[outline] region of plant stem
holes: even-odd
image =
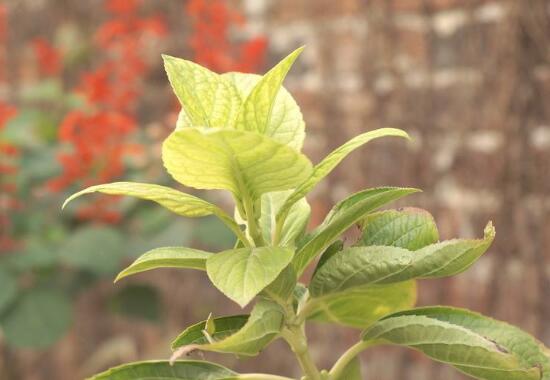
[[[282,333],[283,338],[285,339],[295,354],[302,370],[305,375],[307,380],[321,380],[321,376],[319,371],[312,359],[308,350],[307,339],[303,330],[303,325],[299,326],[288,326]]]
[[[255,217],[254,212],[252,201],[249,199],[244,199],[244,204],[243,204],[246,215],[248,229],[250,236],[253,240],[256,246],[256,247],[265,246],[265,242],[262,234]]]
[[[331,379],[338,379],[341,375],[345,369],[348,364],[361,352],[366,349],[377,344],[377,341],[360,341],[354,345],[349,348],[338,360],[334,365],[329,373]]]

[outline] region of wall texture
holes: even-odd
[[[519,325],[550,344],[550,181],[550,17],[550,1],[417,0],[265,1],[250,0],[243,3],[256,30],[269,35],[273,55],[278,57],[303,43],[308,46],[287,84],[302,105],[309,133],[305,149],[317,159],[358,132],[390,125],[405,129],[413,135],[415,141],[407,146],[400,141],[376,141],[344,161],[344,165],[316,192],[314,200],[316,215],[322,217],[330,205],[347,194],[365,187],[380,185],[403,185],[423,188],[423,194],[406,200],[431,211],[439,224],[442,237],[481,236],[485,223],[492,219],[497,228],[497,238],[489,254],[470,270],[456,278],[421,283],[419,304],[448,304],[467,307]],[[420,360],[417,355],[396,350],[382,350],[364,355],[366,379],[459,379],[453,370]],[[335,345],[344,345],[342,335],[316,338],[321,361],[334,361]]]

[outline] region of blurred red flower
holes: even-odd
[[[39,37],[31,41],[32,46],[35,54],[40,71],[42,75],[51,76],[58,75],[61,70],[61,56],[59,52],[50,42],[43,38]]]

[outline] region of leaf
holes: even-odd
[[[185,268],[202,270],[206,270],[206,259],[212,255],[212,253],[184,247],[164,247],[151,250],[143,254],[128,267],[119,273],[115,280],[115,282],[127,276],[158,268]]]
[[[210,215],[214,215],[221,219],[237,236],[242,236],[240,228],[233,219],[218,207],[197,197],[173,189],[168,187],[152,184],[129,182],[116,182],[114,183],[92,186],[79,192],[74,194],[64,202],[63,208],[72,200],[82,195],[97,192],[114,195],[126,195],[156,202],[167,209],[179,215],[190,217],[201,217]]]
[[[15,298],[18,290],[17,285],[16,279],[8,272],[0,268],[0,315],[8,307]]]
[[[158,322],[161,318],[161,301],[158,291],[153,286],[138,284],[129,285],[117,291],[109,301],[109,308],[111,312],[132,318],[140,319],[151,322]]]
[[[273,247],[263,247],[259,248],[246,248],[229,250],[210,256],[206,261],[206,267],[208,276],[214,285],[228,297],[243,307],[249,303],[252,299],[268,285],[273,282],[282,271],[290,262],[292,258],[293,251],[289,249]]]
[[[288,198],[277,214],[277,224],[283,223],[292,205],[302,198],[307,194],[341,162],[349,153],[366,143],[374,139],[387,136],[392,136],[409,138],[408,134],[400,129],[388,128],[383,128],[367,132],[359,135],[353,138],[326,156],[320,163],[316,165],[308,178],[298,186]]]
[[[361,368],[361,364],[359,358],[356,357],[349,362],[342,372],[340,376],[337,377],[333,380],[362,380]]]
[[[417,278],[433,278],[455,275],[469,268],[489,247],[494,237],[494,230],[491,224],[487,225],[484,239],[474,240],[452,240],[430,245],[416,251],[410,251],[402,248],[390,246],[372,246],[348,248],[333,255],[314,275],[309,287],[311,297],[318,297],[335,293],[343,292],[349,289],[375,284],[389,284]]]
[[[179,349],[174,353],[178,356],[178,352],[189,352],[189,350],[201,350],[236,354],[246,356],[255,356],[270,342],[279,334],[283,325],[283,310],[276,303],[265,300],[261,300],[254,307],[244,326],[243,323],[245,316],[238,316],[219,318],[215,318],[216,330],[213,336],[214,342],[210,344],[204,336],[200,337],[198,331],[204,329],[205,321],[186,329],[172,344],[172,349]]]
[[[89,227],[82,227],[72,234],[64,243],[60,249],[59,254],[62,261],[74,267],[100,275],[110,275],[116,272],[119,267],[121,259],[125,254],[124,241],[121,235],[116,231],[106,227],[98,226],[91,226]]]
[[[521,330],[505,323],[491,319],[467,310],[447,307],[428,307],[404,311],[387,316],[363,332],[363,341],[375,340],[380,342],[406,346],[421,351],[433,359],[453,365],[461,371],[475,378],[486,380],[545,380],[550,379],[550,360],[544,353],[545,349],[542,344]]]
[[[72,313],[70,301],[65,294],[57,290],[43,289],[36,288],[26,292],[16,300],[12,307],[1,316],[0,322],[7,344],[13,347],[22,348],[44,348],[50,346],[63,336],[69,328],[72,321]]]
[[[288,216],[285,221],[277,246],[294,246],[296,239],[302,235],[308,224],[311,212],[311,208],[305,198],[294,204],[290,211]],[[291,191],[283,191],[279,192],[271,192],[262,195],[261,202],[261,214],[259,222],[263,235],[265,241],[269,242],[273,242],[273,235],[275,232],[275,215]]]
[[[438,241],[439,237],[437,227],[432,217],[427,211],[416,208],[405,208],[398,210],[387,210],[375,213],[369,215],[360,222],[362,233],[361,237],[356,244],[358,246],[379,245],[402,247],[413,251]]]
[[[416,301],[416,285],[415,281],[408,281],[394,284],[384,285],[376,285],[354,288],[342,293],[331,294],[311,300],[313,306],[307,314],[307,318],[314,321],[336,323],[347,326],[357,328],[365,328],[369,326],[385,315],[398,311],[412,307]]]
[[[236,88],[230,81],[215,73],[195,63],[163,54],[165,69],[172,87],[181,104],[186,117],[192,127],[232,127],[236,118],[241,105],[241,101]]]
[[[320,226],[312,233],[307,241],[295,255],[293,262],[296,271],[299,277],[311,261],[334,241],[347,229],[368,213],[392,201],[400,198],[406,195],[417,192],[420,190],[409,188],[382,187],[380,188],[368,189],[352,195],[337,204],[331,211]]]
[[[285,190],[294,187],[308,176],[311,170],[311,164],[305,156],[287,146],[254,132],[221,129],[187,128],[172,133],[163,143],[163,162],[169,173],[178,181],[184,185],[201,189],[223,189],[231,191],[238,199],[259,199],[262,194],[273,191]]]
[[[270,137],[277,141],[289,146],[299,151],[302,147],[305,136],[305,124],[302,114],[298,105],[291,95],[285,88],[281,86],[273,104],[272,112],[267,125],[264,131],[265,135]],[[237,88],[243,100],[247,98],[253,88],[262,78],[262,76],[235,72],[229,72],[221,75],[232,81]]]
[[[142,361],[118,366],[96,375],[87,380],[167,380],[171,379],[178,380],[219,380],[236,375],[236,373],[226,368],[216,364],[203,361],[177,361],[172,365],[167,361]]]
[[[445,277],[456,275],[466,270],[487,251],[495,237],[495,229],[490,221],[484,229],[484,239],[456,239],[445,241],[427,246],[410,254],[412,260],[411,264],[406,270],[384,280],[384,282],[393,282],[405,280],[411,278],[418,278],[423,279]]]
[[[309,286],[309,290],[312,297],[320,297],[327,294],[342,292],[355,287],[360,287],[373,284],[383,283],[386,278],[394,276],[411,266],[412,262],[411,251],[396,247],[386,246],[369,246],[365,247],[357,247],[345,249],[332,256],[314,275]]]
[[[277,132],[277,129],[270,129],[273,125],[272,119],[280,120],[283,115],[274,114],[274,106],[283,81],[290,68],[303,49],[302,47],[295,50],[263,76],[255,85],[244,101],[237,118],[236,127],[238,129],[257,132],[270,136]],[[280,128],[280,123],[276,126]]]

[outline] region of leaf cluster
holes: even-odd
[[[336,203],[320,225],[308,231],[310,207],[305,196],[350,153],[373,139],[386,136],[409,138],[405,131],[389,128],[373,130],[357,136],[335,150],[314,166],[301,151],[305,134],[303,117],[294,99],[282,86],[283,80],[303,48],[293,52],[263,76],[235,73],[217,74],[187,60],[164,56],[165,67],[172,87],[182,106],[176,129],[163,143],[162,160],[169,174],[179,183],[190,188],[227,190],[234,200],[234,211],[230,212],[197,197],[171,188],[152,184],[122,182],[93,186],[72,196],[67,202],[83,194],[95,192],[130,196],[153,201],[179,215],[192,218],[215,215],[235,234],[235,248],[219,252],[207,252],[185,247],[157,248],[145,253],[118,275],[117,280],[151,269],[171,267],[204,271],[215,287],[242,307],[254,302],[250,314],[212,317],[187,328],[172,343],[174,354],[171,361],[135,363],[109,370],[93,379],[285,379],[279,376],[260,374],[239,374],[210,363],[176,360],[181,356],[196,350],[254,356],[276,338],[284,338],[294,352],[307,379],[360,379],[360,368],[356,355],[364,349],[377,344],[402,345],[420,351],[435,360],[447,363],[474,378],[489,380],[504,379],[550,379],[550,361],[547,350],[541,344],[519,329],[465,310],[446,307],[414,308],[416,297],[416,280],[453,276],[466,270],[488,250],[495,236],[493,225],[488,223],[482,238],[441,241],[433,218],[427,211],[415,208],[380,210],[383,206],[420,190],[409,188],[385,187],[362,190]],[[350,326],[363,330],[360,341],[342,356],[330,371],[317,369],[308,352],[304,326],[309,320]],[[343,232],[356,225],[361,233],[357,241],[345,246],[341,239]],[[311,265],[314,273],[305,285],[298,281]]]

